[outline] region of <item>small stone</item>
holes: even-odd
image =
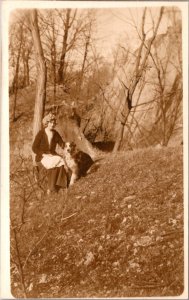
[[[157,236],[156,239],[156,241],[161,241],[159,242],[163,241],[163,237],[159,236]]]
[[[136,196],[135,195],[131,195],[126,197],[122,200],[126,201],[130,201],[136,199]]]
[[[94,256],[92,252],[88,252],[86,256],[86,259],[84,263],[86,266],[90,265],[94,260]]]
[[[119,261],[115,261],[117,262],[113,262],[112,265],[115,269],[116,268],[120,266],[120,265]]]
[[[98,252],[102,251],[103,249],[102,245],[101,244],[98,248]]]
[[[88,224],[91,224],[95,222],[95,220],[94,219],[90,219],[88,222]]]

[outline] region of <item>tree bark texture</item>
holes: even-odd
[[[39,32],[38,21],[37,10],[35,9],[30,12],[30,26],[32,34],[33,41],[35,52],[36,59],[37,73],[38,77],[37,78],[36,90],[35,105],[34,111],[33,132],[33,138],[35,137],[37,133],[41,128],[42,120],[44,113],[46,97],[46,79],[47,75],[46,64],[44,56]]]

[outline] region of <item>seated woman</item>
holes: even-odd
[[[54,129],[56,125],[56,118],[54,114],[50,113],[46,115],[42,121],[43,129],[38,132],[34,140],[32,147],[33,152],[36,154],[35,160],[39,165],[41,164],[47,171],[48,183],[48,187],[47,194],[53,191],[57,191],[61,188],[67,188],[67,174],[65,169],[66,165],[64,159],[60,156],[55,151],[57,144],[63,148],[65,144],[58,132]]]

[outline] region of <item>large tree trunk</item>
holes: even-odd
[[[61,118],[63,117],[59,117],[58,124],[58,130],[61,135],[62,136],[64,141],[74,142],[77,145],[78,149],[86,153],[94,160],[98,159],[97,158],[97,153],[92,145],[85,137],[78,123],[77,117],[71,118],[67,117]]]
[[[36,95],[35,100],[34,116],[33,127],[33,138],[35,137],[37,133],[41,128],[42,120],[44,113],[45,104],[46,96],[46,75],[47,77],[46,65],[42,47],[40,37],[39,31],[38,22],[37,10],[35,9],[30,12],[30,26],[32,34],[33,41],[35,52],[36,57],[37,75]]]

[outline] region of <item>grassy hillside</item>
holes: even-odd
[[[11,238],[11,264],[12,294],[16,297],[23,297],[23,289],[25,285],[26,297],[82,297],[136,297],[159,296],[174,296],[182,294],[183,290],[183,174],[182,147],[160,149],[149,148],[144,150],[120,153],[114,157],[108,154],[104,158],[100,163],[99,169],[77,181],[75,185],[63,193],[47,196],[33,181],[31,162],[22,158],[12,167],[11,182],[11,219],[12,223]]]

